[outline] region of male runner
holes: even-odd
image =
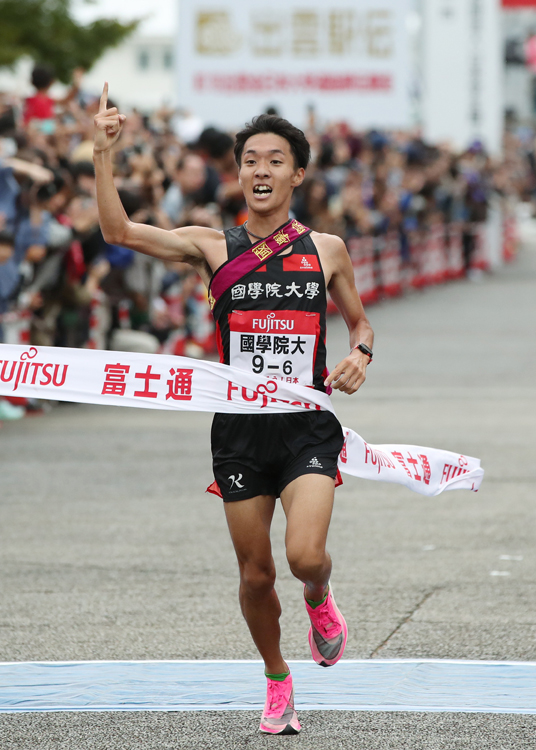
[[[253,639],[265,663],[267,698],[259,730],[273,734],[295,734],[301,729],[294,706],[292,678],[280,650],[280,604],[274,587],[275,570],[270,541],[270,527],[277,496],[287,517],[286,552],[292,574],[304,584],[305,605],[311,621],[309,641],[314,660],[322,666],[332,666],[343,656],[348,630],[330,589],[331,559],[325,547],[332,509],[338,456],[344,442],[340,423],[331,412],[316,411],[289,414],[251,415],[215,414],[212,431],[213,471],[223,498],[226,515],[240,570],[240,605]],[[364,381],[366,369],[372,355],[373,334],[356,291],[352,266],[342,239],[312,231],[224,292],[214,307],[222,362],[325,390],[329,386],[353,395]],[[240,181],[249,210],[247,224],[222,232],[202,227],[185,227],[170,231],[129,221],[114,186],[110,149],[119,137],[126,116],[108,108],[106,83],[95,122],[94,156],[100,223],[105,240],[168,261],[189,262],[208,287],[223,265],[288,224],[293,189],[302,183],[310,156],[309,145],[303,133],[282,118],[263,114],[237,134],[235,148]],[[351,352],[328,375],[325,366],[326,292],[327,288],[348,326]]]

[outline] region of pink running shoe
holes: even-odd
[[[306,608],[311,622],[308,638],[313,658],[320,666],[327,667],[334,665],[342,656],[346,645],[348,632],[346,623],[336,604],[330,586],[326,600],[315,608],[311,607],[305,599]]]
[[[267,678],[267,696],[265,705],[259,728],[261,732],[272,734],[279,734],[283,735],[296,734],[301,730],[301,726],[298,720],[297,714],[294,708],[294,695],[292,679],[290,673],[283,682]]]

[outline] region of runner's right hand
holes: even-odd
[[[116,107],[107,109],[108,93],[108,83],[106,82],[100,99],[99,110],[97,114],[94,118],[95,129],[94,146],[94,152],[102,152],[109,151],[113,145],[119,138],[126,116],[119,114]]]

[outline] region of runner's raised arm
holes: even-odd
[[[222,234],[211,228],[199,227],[186,227],[170,231],[155,227],[130,221],[123,207],[114,182],[111,155],[111,149],[120,136],[126,116],[119,113],[116,107],[108,108],[108,84],[105,83],[100,101],[99,110],[95,118],[94,159],[99,219],[103,236],[106,242],[123,246],[166,261],[178,261],[187,262],[194,266],[207,285],[213,271],[224,261],[225,240]]]

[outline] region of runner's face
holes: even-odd
[[[305,172],[303,168],[296,169],[294,158],[288,141],[280,136],[270,133],[264,133],[253,136],[246,141],[242,155],[239,180],[243,189],[248,208],[262,214],[268,214],[290,201],[293,189],[303,182]]]

